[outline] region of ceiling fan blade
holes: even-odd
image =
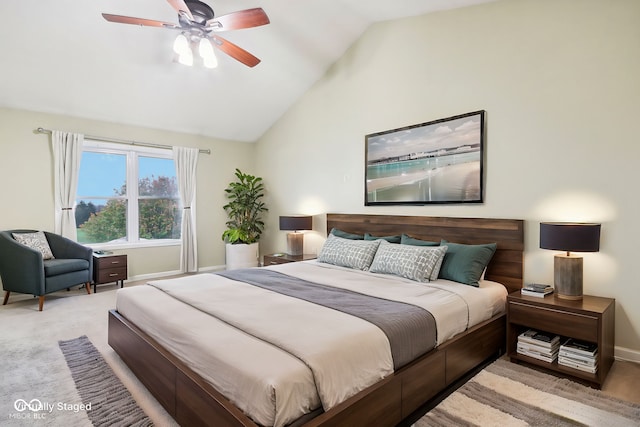
[[[172,23],[170,23],[148,19],[117,15],[102,13],[103,18],[110,22],[146,26],[167,28],[180,29],[181,27]]]
[[[221,37],[212,34],[211,38],[213,42],[212,44],[216,47],[235,59],[241,62],[249,67],[254,67],[262,61],[250,53],[236,45]]]
[[[270,23],[270,20],[262,8],[254,8],[226,14],[208,21],[207,26],[219,31],[233,30],[249,28],[265,25]]]
[[[193,22],[194,18],[190,10],[187,6],[184,0],[167,0],[170,5],[174,8],[179,15],[182,14],[186,15],[189,19]]]

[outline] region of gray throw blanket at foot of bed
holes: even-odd
[[[435,319],[427,310],[413,305],[371,296],[347,290],[315,283],[266,269],[240,269],[216,274],[234,280],[239,281],[337,310],[360,318],[378,326],[386,335],[390,343],[394,366],[396,370],[435,347],[436,337]]]

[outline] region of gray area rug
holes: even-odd
[[[453,393],[416,423],[414,427],[453,426],[597,426],[618,426],[623,427],[640,426],[640,405],[626,402],[609,397],[598,391],[566,379],[553,376],[502,359],[498,359]]]
[[[70,370],[88,417],[94,426],[98,427],[117,426],[134,426],[141,427],[154,425],[137,404],[131,395],[111,369],[98,351],[85,335],[78,338],[58,342]]]

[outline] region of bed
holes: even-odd
[[[251,383],[235,372],[233,363],[208,369],[219,373],[210,373],[191,358],[212,359],[179,344],[189,341],[185,337],[171,335],[170,329],[184,330],[189,323],[162,324],[163,313],[174,310],[171,305],[162,305],[167,293],[181,300],[170,304],[185,304],[196,308],[194,315],[174,316],[192,324],[206,322],[202,314],[209,309],[201,304],[204,299],[215,306],[217,295],[223,295],[225,303],[234,299],[234,292],[242,293],[255,286],[235,281],[237,277],[215,278],[229,283],[216,284],[216,293],[211,292],[206,275],[187,277],[188,287],[182,280],[176,283],[164,281],[130,289],[129,294],[141,294],[118,302],[120,311],[112,310],[109,316],[109,343],[136,375],[175,419],[182,425],[230,425],[257,426],[256,418],[244,400],[259,403],[255,396],[240,398],[226,386],[235,377],[243,389],[251,389]],[[441,329],[436,347],[419,356],[408,359],[400,366],[389,367],[381,362],[383,373],[376,372],[345,398],[335,398],[328,392],[340,378],[340,362],[349,367],[349,351],[335,361],[337,373],[312,371],[311,377],[327,377],[326,387],[320,380],[310,386],[296,380],[297,389],[284,400],[303,400],[309,410],[319,405],[304,391],[315,384],[325,410],[318,409],[305,416],[280,415],[276,424],[308,425],[397,425],[430,399],[504,346],[505,326],[503,306],[484,314],[470,329]],[[370,215],[327,214],[327,230],[336,229],[351,233],[381,236],[404,233],[415,239],[473,244],[497,243],[497,248],[484,274],[487,283],[500,282],[508,291],[520,289],[522,281],[523,222],[518,220],[446,218]],[[242,353],[235,354],[227,334],[237,321],[243,321],[251,312],[236,315],[241,305],[230,308],[223,322],[206,326],[213,338],[200,345],[217,352],[217,347],[225,347],[229,358],[241,366]],[[317,351],[311,351],[311,356],[296,354],[292,359],[301,359],[303,363],[285,360],[277,351],[263,353],[257,343],[251,342],[249,353],[262,354],[255,362],[254,371],[259,371],[262,358],[283,367],[282,376],[288,378],[289,369],[284,369],[291,362],[291,371],[300,370],[306,365],[313,366]],[[275,275],[283,273],[305,279],[343,275],[339,268],[331,268],[319,275],[315,270],[328,267],[315,262],[296,263],[276,268],[254,270]],[[242,327],[244,340],[252,341],[255,337],[252,324]],[[155,315],[137,304],[145,299],[156,308]],[[307,342],[312,348],[316,339],[321,339],[322,330],[308,329],[315,339]],[[399,295],[411,285],[400,282],[392,292]],[[306,340],[303,327],[299,336],[293,335],[290,341]],[[367,346],[368,329],[362,329],[363,346]],[[358,335],[362,325],[356,321],[353,326],[353,333]],[[283,335],[276,338],[286,347],[288,337]],[[158,330],[149,327],[144,317],[149,317]],[[304,308],[296,315],[303,318],[308,308]],[[371,362],[364,359],[356,361],[364,366]],[[435,309],[438,324],[443,315]],[[346,326],[344,318],[334,321]],[[377,352],[374,346],[366,354]],[[260,288],[256,292],[268,292]],[[372,342],[380,338],[372,336]],[[396,353],[390,359],[395,362]],[[318,348],[326,347],[320,342]]]

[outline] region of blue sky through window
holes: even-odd
[[[126,178],[126,155],[104,153],[85,151],[82,156],[77,193],[80,197],[100,196],[107,197],[115,195],[114,189],[120,189],[125,182]],[[139,157],[139,172],[140,178],[148,177],[169,176],[175,176],[175,167],[174,162],[170,159],[164,159],[148,157]]]

